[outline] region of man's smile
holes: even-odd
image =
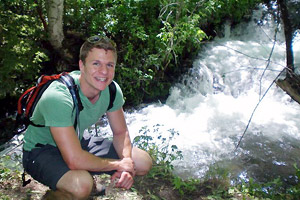
[[[94,78],[98,81],[104,82],[108,79],[106,78],[96,77]]]

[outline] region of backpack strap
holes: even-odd
[[[110,100],[109,106],[108,106],[107,110],[110,110],[113,106],[114,101],[116,96],[116,86],[114,82],[115,81],[112,81],[109,86]]]
[[[74,107],[76,114],[74,125],[74,127],[77,131],[78,138],[80,135],[80,131],[79,127],[80,127],[79,115],[80,111],[84,110],[83,109],[83,106],[79,96],[78,86],[75,84],[74,80],[69,74],[65,73],[63,73],[59,80],[61,82],[65,84],[68,88],[70,92],[74,103]]]
[[[18,110],[16,118],[16,133],[18,134],[23,132],[27,129],[28,125],[32,125],[38,127],[44,127],[44,125],[42,125],[34,124],[29,118],[31,117],[35,107],[37,103],[41,97],[43,93],[53,81],[59,77],[59,75],[52,76],[48,76],[42,75],[37,82],[37,84],[41,84],[41,86],[39,87],[34,86],[25,91],[21,96],[18,101]],[[22,123],[22,127],[20,129],[19,125],[21,125]]]

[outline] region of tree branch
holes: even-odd
[[[262,74],[260,80],[260,84],[259,95],[259,99],[261,98],[262,88],[262,80],[266,71],[268,68],[269,67],[271,58],[273,54],[276,43],[276,40],[278,31],[279,21],[277,24],[276,30],[275,28],[274,40],[272,48],[270,54],[268,58],[268,62],[265,68],[265,69]]]
[[[252,114],[251,115],[247,125],[237,145],[235,149],[235,152],[239,146],[245,134],[248,129],[249,126],[251,122],[255,112],[259,105],[262,101],[264,97],[265,97],[269,90],[272,86],[285,70],[286,69],[283,69],[272,82],[266,91],[263,95],[259,100],[259,101],[253,110]]]
[[[36,9],[39,17],[41,19],[45,32],[47,32],[47,27],[48,29],[47,23],[43,15],[41,6],[38,1],[39,0],[34,0],[34,1],[37,5]]]

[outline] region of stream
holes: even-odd
[[[255,11],[250,22],[241,24],[233,28],[227,25],[224,29],[224,36],[216,38],[201,51],[191,70],[182,76],[181,80],[171,88],[169,96],[165,104],[159,102],[147,105],[142,108],[130,113],[125,113],[132,138],[137,137],[144,128],[148,127],[148,135],[155,137],[162,135],[166,138],[170,137],[171,132],[176,132],[180,135],[174,137],[171,142],[183,152],[183,160],[174,161],[175,173],[184,178],[203,178],[215,172],[221,172],[225,170],[233,179],[248,181],[250,177],[257,181],[262,182],[270,181],[278,177],[288,182],[293,181],[295,171],[294,164],[300,164],[300,105],[295,102],[273,82],[285,66],[285,46],[282,28],[279,24],[275,41],[275,30],[277,25],[273,23],[272,16],[268,15],[261,21],[262,9]],[[294,40],[294,54],[296,66],[299,74],[300,54],[300,38],[298,33]],[[236,151],[235,149],[245,130],[245,135]],[[257,110],[253,110],[258,105]]]

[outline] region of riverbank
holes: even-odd
[[[218,197],[213,195],[212,191],[209,191],[209,186],[201,187],[189,194],[181,194],[178,190],[174,189],[174,186],[168,181],[168,177],[164,178],[150,177],[136,177],[134,185],[130,190],[124,190],[116,188],[111,188],[109,176],[103,176],[96,178],[100,183],[107,186],[107,193],[105,196],[97,197],[91,197],[90,200],[109,200],[107,199],[121,200],[161,199],[171,200],[186,199],[200,200],[203,199],[220,199],[221,196]],[[0,199],[10,200],[13,199],[30,199],[34,200],[41,199],[49,189],[45,186],[32,179],[29,175],[26,175],[26,180],[30,179],[31,181],[29,184],[22,188],[21,172],[9,170],[4,168],[0,168],[0,175],[1,179],[0,186]],[[245,199],[245,196],[237,192],[227,199]]]
[[[113,188],[110,182],[110,176],[106,175],[100,176],[97,177],[97,182],[107,187],[107,194],[104,196],[88,198],[91,200],[158,200],[162,199],[167,200],[200,200],[223,199],[239,200],[262,199],[299,199],[300,195],[300,185],[286,187],[283,192],[283,186],[279,179],[263,184],[254,183],[250,178],[249,182],[234,186],[230,186],[230,180],[217,174],[216,176],[203,181],[197,180],[183,180],[173,175],[167,166],[155,165],[154,166],[148,175],[143,177],[136,177],[133,187],[129,190],[124,190],[116,188]],[[7,166],[8,160],[12,160],[10,156],[1,157],[0,168],[0,200],[26,199],[37,200],[42,199],[48,190],[48,187],[45,186],[32,179],[29,175],[26,175],[26,180],[32,180],[29,184],[24,187],[22,185],[22,168],[20,168],[20,163],[15,163],[15,166]],[[300,176],[300,171],[297,167],[297,175]],[[14,170],[10,168],[14,167]]]
[[[233,199],[237,200],[242,199],[300,199],[300,184],[298,184],[300,177],[300,171],[295,163],[295,173],[291,178],[296,181],[292,184],[284,183],[280,177],[266,183],[259,183],[255,180],[249,177],[242,179],[233,181],[229,171],[221,168],[211,169],[207,172],[207,176],[202,179],[190,179],[184,180],[173,173],[174,166],[172,164],[173,161],[182,160],[182,152],[178,149],[176,145],[170,145],[170,141],[175,137],[176,132],[171,133],[172,137],[167,138],[161,138],[163,146],[159,147],[157,142],[151,136],[147,135],[148,129],[145,129],[143,134],[135,138],[133,142],[136,146],[145,150],[150,153],[154,163],[153,167],[147,176],[135,178],[135,182],[131,190],[126,191],[111,187],[109,176],[97,178],[98,182],[108,187],[108,191],[107,196],[91,198],[92,199],[123,199],[121,200],[133,199],[137,200],[144,199],[184,200]],[[30,184],[22,188],[22,175],[23,169],[21,164],[22,140],[22,134],[5,144],[4,151],[0,151],[0,200],[21,199],[30,199],[34,200],[42,198],[49,188],[35,181],[28,175],[26,175],[26,180],[32,179]]]

